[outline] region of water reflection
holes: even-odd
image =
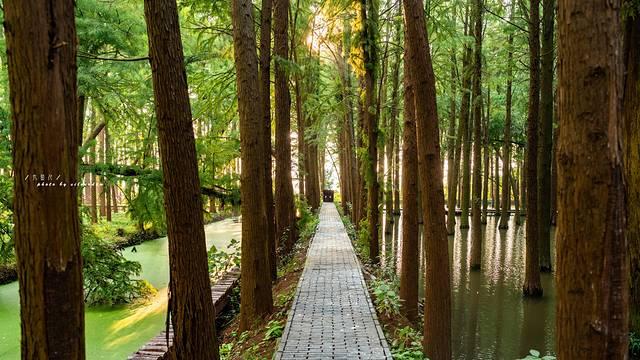
[[[479,272],[469,272],[471,235],[469,230],[456,227],[455,236],[449,236],[449,247],[452,282],[452,324],[453,350],[455,359],[514,359],[524,357],[530,349],[536,349],[545,354],[554,353],[554,333],[555,299],[554,279],[552,274],[542,274],[541,279],[544,291],[544,297],[540,299],[529,299],[523,298],[521,289],[523,281],[525,252],[524,225],[516,226],[512,216],[508,229],[498,229],[498,217],[489,216],[488,222],[483,231],[482,268]],[[402,235],[401,228],[401,217],[396,216],[392,222],[383,221],[383,263],[400,268]],[[422,270],[419,295],[423,296]]]

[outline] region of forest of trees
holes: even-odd
[[[250,330],[274,311],[273,283],[278,279],[278,267],[298,244],[301,206],[318,212],[324,189],[336,190],[341,211],[356,227],[354,243],[368,268],[383,268],[384,223],[401,223],[397,273],[400,314],[422,332],[422,353],[431,360],[453,359],[451,241],[469,228],[469,255],[464,272],[483,273],[487,222],[495,221],[501,231],[522,226],[524,236],[522,300],[548,296],[540,277],[550,273],[555,280],[555,355],[560,359],[627,359],[631,334],[640,334],[640,1],[634,0],[588,1],[580,0],[235,0],[229,1],[182,0],[106,1],[96,0],[3,0],[4,33],[0,77],[0,267],[15,271],[19,282],[22,359],[91,359],[85,348],[83,257],[87,230],[124,212],[142,236],[168,235],[170,274],[168,310],[174,331],[170,359],[219,359],[219,336],[216,332],[204,224],[225,211],[240,212],[242,224],[239,330]]]

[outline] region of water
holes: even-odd
[[[449,251],[451,264],[452,288],[452,323],[453,351],[455,359],[513,359],[522,358],[532,349],[538,350],[543,354],[554,354],[555,291],[553,274],[541,274],[541,280],[545,295],[539,299],[527,299],[522,296],[522,286],[524,277],[525,247],[524,225],[516,226],[512,215],[508,230],[498,229],[498,218],[489,215],[483,234],[482,265],[481,271],[469,272],[471,235],[470,230],[456,227],[455,236],[449,236]],[[389,235],[385,233],[383,246],[384,262],[400,262],[400,250],[402,236],[400,218],[396,216]],[[420,279],[420,296],[423,296],[424,282]]]
[[[164,327],[166,308],[166,289],[169,281],[168,252],[168,241],[166,237],[136,245],[137,252],[133,253],[130,248],[123,249],[126,258],[140,262],[142,267],[141,278],[146,279],[159,290],[157,296],[147,303],[136,306],[99,307],[87,307],[85,311],[85,330],[87,359],[113,360],[122,360],[160,332]],[[18,282],[0,286],[0,359],[20,359],[20,335]],[[213,245],[224,251],[232,238],[241,239],[241,225],[230,219],[206,225],[205,230],[208,248]]]

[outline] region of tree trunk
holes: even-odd
[[[391,103],[387,129],[387,150],[386,154],[387,160],[386,200],[386,212],[388,219],[388,223],[394,223],[394,218],[394,159],[396,151],[395,144],[396,146],[396,129],[398,126],[398,113],[399,91],[399,71],[401,60],[399,50],[396,54],[392,70],[392,86]],[[400,34],[401,29],[397,25],[396,30],[397,36],[395,37],[397,42],[401,41]],[[391,232],[391,227],[388,227],[390,234]]]
[[[404,75],[404,117],[403,140],[402,179],[402,204],[403,208],[402,229],[402,243],[400,277],[400,296],[403,314],[412,322],[416,322],[418,318],[418,298],[420,261],[419,260],[419,234],[418,219],[420,215],[418,208],[418,168],[414,94],[412,85],[409,79],[408,58],[405,50]]]
[[[365,65],[364,86],[365,91],[363,108],[367,150],[366,172],[367,198],[368,207],[367,214],[369,229],[369,252],[370,260],[374,263],[379,263],[379,225],[378,221],[379,213],[379,185],[376,172],[377,164],[378,114],[375,110],[377,106],[375,102],[378,53],[377,55],[378,0],[361,0],[361,20],[364,25],[362,31],[362,42],[363,60]]]
[[[489,153],[488,138],[489,113],[487,110],[487,115],[482,117],[484,117],[482,133],[483,131],[483,153],[484,175],[482,181],[483,181],[482,202],[482,210],[481,223],[486,225],[487,221],[488,212],[489,184],[489,179],[491,175],[491,158]],[[487,88],[487,109],[489,109],[490,101],[490,92]]]
[[[456,64],[455,53],[452,49],[451,60],[451,67],[450,71],[451,81],[449,109],[449,117],[448,140],[447,145],[448,149],[447,158],[448,169],[447,174],[447,185],[448,189],[447,198],[447,233],[452,236],[455,231],[456,202],[458,170],[456,162],[456,152],[457,152],[455,131],[456,127]]]
[[[73,0],[59,1],[54,4],[40,1],[17,1],[5,0],[4,8],[12,121],[14,188],[13,211],[15,245],[21,309],[21,359],[85,359],[83,287],[77,187],[61,188],[77,181],[78,146],[80,142],[76,77],[76,52],[77,44]],[[45,184],[53,180],[55,187],[37,186],[43,176]]]
[[[260,99],[256,45],[253,23],[252,4],[251,0],[233,0],[232,5],[234,55],[236,70],[236,82],[238,97],[238,108],[240,123],[242,169],[241,174],[242,189],[241,194],[243,223],[242,228],[241,261],[241,297],[239,326],[242,331],[251,329],[257,320],[271,313],[273,305],[271,286],[268,243],[263,235],[268,228],[264,198],[261,193],[265,189],[262,182],[264,167],[261,162],[260,129],[263,125],[264,118],[254,105],[255,99]],[[276,147],[278,151],[276,158],[276,171],[282,171],[282,157],[291,156],[286,140],[280,147],[279,127],[284,125],[287,139],[289,122],[280,118],[278,103],[281,99],[280,86],[276,85]],[[283,174],[276,175],[276,196],[285,191],[287,185],[291,186],[290,169]],[[277,55],[281,49],[279,33],[275,32],[278,43],[275,47]],[[280,14],[279,9],[283,4],[277,0],[275,8],[276,14]],[[276,218],[291,222],[290,217],[278,216],[278,207]],[[278,74],[280,69],[276,62],[276,80],[283,80]],[[276,15],[276,27],[280,29],[278,25],[281,19]],[[284,206],[289,205],[281,199],[277,203]],[[290,181],[281,181],[288,176]],[[281,229],[282,221],[276,225]],[[288,162],[283,165],[290,165],[290,157]],[[288,227],[294,225],[287,222]]]
[[[460,115],[460,123],[459,130],[462,134],[462,145],[463,149],[462,158],[461,209],[460,225],[460,229],[469,229],[469,214],[471,191],[471,146],[470,129],[471,115],[470,111],[472,71],[471,62],[471,47],[465,45],[463,61],[463,72],[462,89],[463,93],[461,102]],[[468,34],[470,30],[465,31]]]
[[[429,206],[423,206],[424,232],[424,255],[426,260],[425,273],[424,331],[423,344],[425,355],[434,360],[451,359],[451,292],[449,259],[444,204],[443,178],[441,164],[435,82],[423,9],[421,0],[404,0],[406,32],[405,51],[407,51],[408,74],[414,91],[415,112],[417,121],[417,138],[419,175],[422,203]]]
[[[276,204],[276,238],[278,242],[283,241],[287,251],[291,250],[296,239],[295,208],[291,175],[290,112],[290,95],[288,85],[288,75],[281,62],[275,61],[275,95],[276,151],[276,190],[275,194]],[[281,59],[289,59],[288,36],[288,16],[290,4],[288,0],[276,0],[274,10],[274,53]],[[303,113],[301,108],[299,114]]]
[[[112,204],[111,187],[112,189],[111,180],[105,176],[104,182],[104,186],[106,205],[106,219],[108,222],[112,221]],[[112,164],[112,159],[110,145],[110,138],[108,130],[108,126],[107,128],[106,125],[104,130],[105,136],[104,140],[105,142],[105,163]]]
[[[106,182],[107,182],[104,176],[101,175],[99,178],[99,186],[98,190],[99,198],[99,211],[101,219],[106,217]],[[105,150],[105,132],[103,128],[98,137],[98,158],[101,163],[106,163]]]
[[[147,26],[160,151],[163,173],[164,201],[169,242],[170,279],[169,290],[169,308],[174,334],[171,356],[177,359],[196,358],[218,359],[218,350],[215,328],[215,310],[212,302],[208,269],[207,253],[203,223],[202,202],[194,136],[178,14],[176,0],[145,0],[144,9]]]
[[[495,216],[498,217],[501,215],[501,209],[500,188],[500,184],[499,165],[500,159],[499,148],[495,147],[494,168],[494,174],[493,178],[495,183],[494,188],[493,194],[494,202]],[[505,211],[509,211],[506,208]]]
[[[629,273],[625,226],[625,201],[621,146],[623,118],[621,112],[623,69],[620,29],[620,1],[592,2],[573,0],[560,0],[559,5],[558,33],[559,65],[559,116],[561,120],[558,148],[558,191],[559,211],[557,235],[556,318],[556,345],[558,359],[626,359],[628,355],[628,318]],[[575,211],[586,205],[589,211]]]
[[[640,18],[636,10],[635,16],[629,16],[625,19],[624,52],[625,72],[623,114],[624,118],[623,149],[627,190],[626,194],[628,207],[626,234],[628,241],[628,251],[630,259],[630,330],[636,333],[640,333]]]
[[[551,166],[552,159],[553,103],[554,39],[555,0],[543,0],[543,26],[542,31],[540,101],[539,132],[537,180],[538,186],[537,190],[538,224],[538,232],[540,248],[540,267],[542,272],[552,272],[551,247]]]
[[[540,100],[540,77],[539,70],[540,66],[539,15],[539,0],[530,0],[529,23],[529,40],[530,60],[529,93],[527,127],[527,155],[526,159],[527,165],[526,177],[527,185],[526,245],[526,254],[525,277],[523,287],[524,296],[537,297],[542,296],[543,291],[540,279],[540,257],[539,240],[537,188],[538,124]]]
[[[504,131],[502,173],[503,192],[502,193],[502,202],[505,209],[501,215],[499,226],[500,229],[507,229],[510,215],[510,184],[512,180],[510,179],[511,171],[511,133],[512,111],[512,95],[513,73],[513,34],[510,32],[508,37],[507,44],[508,51],[506,77],[507,77],[506,94],[506,110]],[[515,2],[511,2],[510,9],[510,20],[514,19]],[[514,197],[518,195],[513,186]]]
[[[271,156],[272,152],[271,141],[271,115],[270,84],[271,42],[272,0],[263,0],[261,12],[260,53],[260,87],[263,123],[263,132],[261,136],[263,151],[262,150],[265,177],[264,186],[264,190],[267,224],[267,233],[269,253],[269,261],[272,281],[277,279],[277,270],[276,247],[277,247],[275,214],[273,190],[272,171],[272,163]]]
[[[474,0],[474,16],[475,26],[474,30],[475,44],[474,54],[473,98],[474,121],[473,126],[474,137],[473,160],[472,226],[471,255],[471,270],[479,270],[481,266],[482,240],[481,207],[482,185],[481,179],[482,165],[482,145],[483,141],[482,130],[482,115],[483,111],[481,88],[482,44],[482,26],[483,0]]]

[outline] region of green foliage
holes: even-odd
[[[391,345],[393,359],[408,360],[419,360],[426,359],[422,351],[422,343],[421,345],[422,336],[419,332],[409,326],[400,328],[395,331]]]
[[[370,287],[372,292],[374,295],[374,300],[376,308],[379,312],[391,317],[399,315],[400,311],[401,301],[399,295],[399,283],[395,280],[391,280],[384,278],[378,278],[371,281]]]
[[[527,356],[519,360],[533,360],[537,359],[544,360],[555,360],[556,358],[555,356],[549,355],[541,356],[541,354],[538,350],[531,349],[527,355]]]
[[[632,331],[629,335],[629,354],[632,359],[640,358],[640,335]]]
[[[161,234],[166,233],[166,222],[164,210],[164,198],[162,184],[158,182],[148,182],[140,184],[137,195],[129,200],[129,204],[128,213],[131,218],[143,227],[138,230],[144,230],[148,227]]]
[[[355,245],[356,252],[358,253],[361,259],[369,259],[369,239],[370,237],[369,224],[366,218],[361,220],[357,233]]]
[[[91,305],[111,305],[127,303],[153,295],[156,290],[146,281],[133,278],[140,275],[141,267],[139,263],[127,260],[120,251],[110,244],[98,238],[91,232],[85,228],[82,245],[84,290],[85,294],[85,302]]]
[[[0,176],[0,265],[10,263],[15,261],[13,235],[13,217],[11,209],[12,195],[12,179],[9,177]]]
[[[214,245],[212,245],[208,252],[209,273],[212,280],[219,279],[221,276],[232,268],[240,266],[240,242],[232,238],[228,246],[228,252],[220,250]]]
[[[296,206],[300,214],[300,217],[296,224],[299,238],[303,241],[309,240],[312,237],[319,222],[318,216],[311,211],[311,209],[305,200],[298,197],[295,198]]]
[[[284,328],[283,324],[280,322],[275,320],[271,320],[267,325],[267,331],[266,329],[264,340],[266,341],[279,338],[282,336]]]

